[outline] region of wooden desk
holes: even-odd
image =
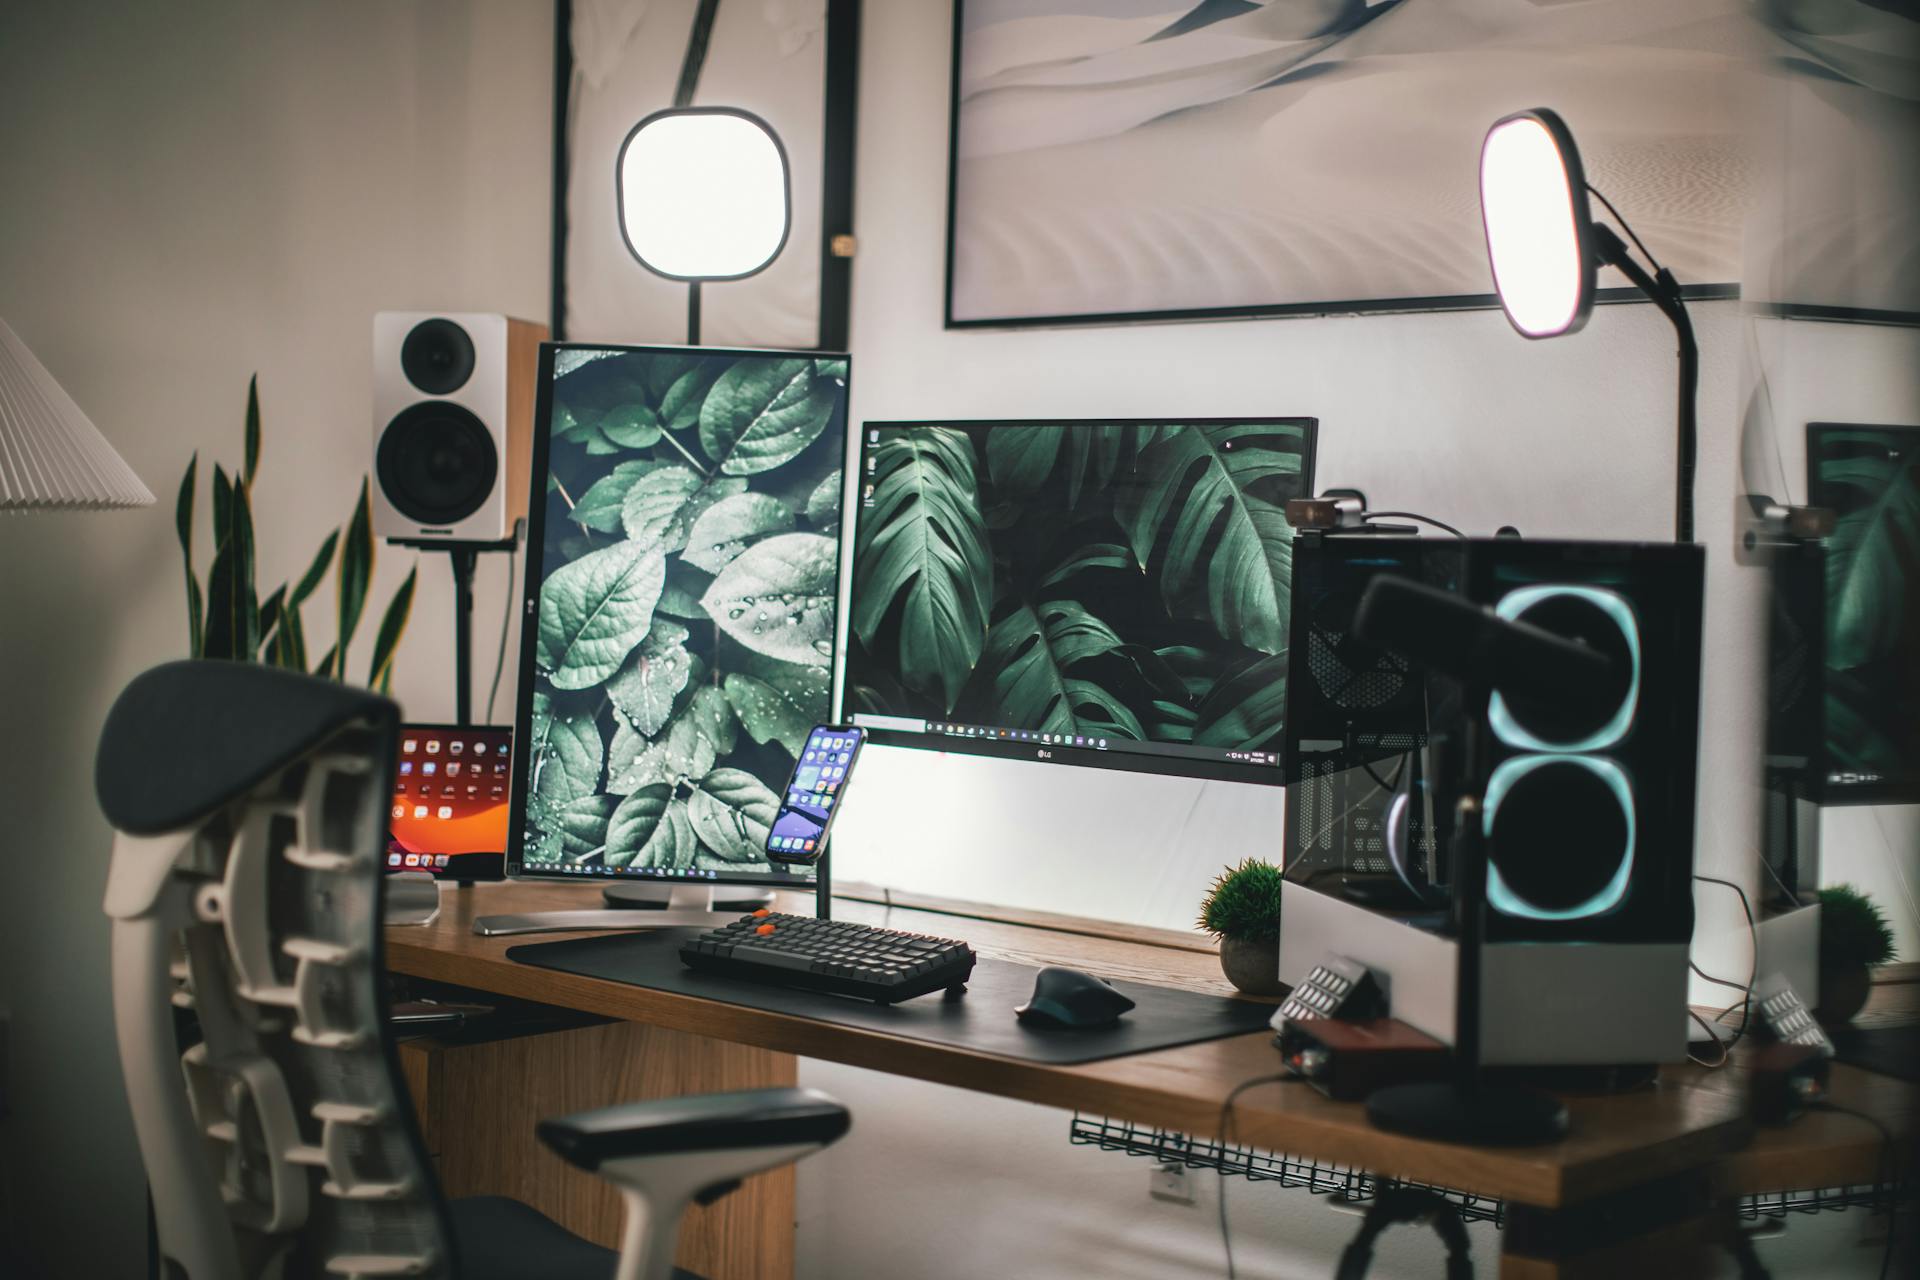
[[[598,906],[597,887],[502,885],[442,894],[443,913],[431,926],[387,930],[387,965],[398,973],[605,1016],[648,1028],[651,1056],[723,1055],[721,1044],[760,1051],[760,1057],[728,1050],[724,1066],[657,1071],[655,1079],[620,1081],[635,1097],[670,1092],[668,1076],[705,1090],[793,1080],[792,1055],[811,1057],[1211,1138],[1220,1134],[1222,1101],[1236,1085],[1280,1069],[1266,1032],[1093,1063],[1064,1066],[1033,1063],[516,964],[504,956],[509,947],[543,938],[484,938],[470,932],[474,915]],[[1632,1095],[1570,1099],[1572,1136],[1553,1147],[1502,1151],[1417,1141],[1374,1130],[1357,1104],[1336,1103],[1297,1083],[1250,1088],[1235,1105],[1235,1139],[1254,1146],[1500,1199],[1512,1205],[1559,1211],[1666,1178],[1712,1177],[1722,1157],[1753,1144],[1748,1153],[1718,1169],[1741,1189],[1809,1184],[1803,1174],[1815,1172],[1829,1185],[1871,1182],[1879,1157],[1878,1137],[1851,1116],[1821,1116],[1754,1144],[1735,1076],[1684,1069],[1667,1071],[1658,1086]],[[839,899],[835,917],[967,939],[980,954],[1025,963],[1063,963],[1095,972],[1213,993],[1229,992],[1206,940],[1141,929],[1109,937]],[[1895,1107],[1881,1079],[1838,1066],[1834,1085],[1842,1100],[1860,1101],[1910,1129],[1912,1109]],[[1508,1258],[1505,1275],[1571,1275],[1581,1269]],[[776,1248],[751,1260],[758,1274],[781,1274],[792,1265]],[[726,1263],[703,1245],[682,1260],[711,1274]],[[811,913],[811,898],[795,896],[781,909]],[[691,1219],[682,1245],[704,1230]]]

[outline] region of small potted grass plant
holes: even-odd
[[[1814,1012],[1819,1021],[1832,1026],[1846,1023],[1861,1011],[1871,992],[1871,967],[1894,960],[1893,934],[1880,907],[1850,884],[1820,889],[1819,998]]]
[[[1237,989],[1252,995],[1277,997],[1286,993],[1278,975],[1282,871],[1277,866],[1250,857],[1219,875],[1205,898],[1197,925],[1218,939],[1223,974]]]

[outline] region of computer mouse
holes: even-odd
[[[1114,1026],[1121,1015],[1135,1007],[1135,1002],[1116,990],[1104,979],[1070,968],[1049,965],[1038,972],[1033,993],[1028,1002],[1015,1010],[1018,1020],[1031,1026],[1077,1029],[1092,1029]]]

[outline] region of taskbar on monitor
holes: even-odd
[[[975,725],[869,713],[853,713],[851,723],[867,730],[877,743],[901,745],[935,746],[1001,757],[1272,784],[1282,784],[1280,753],[1269,750],[1248,750],[1143,741],[1095,734],[1072,734],[998,726]]]

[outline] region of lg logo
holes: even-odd
[[[1044,760],[1053,759],[1053,752],[1043,749],[1037,751],[1037,758]]]

